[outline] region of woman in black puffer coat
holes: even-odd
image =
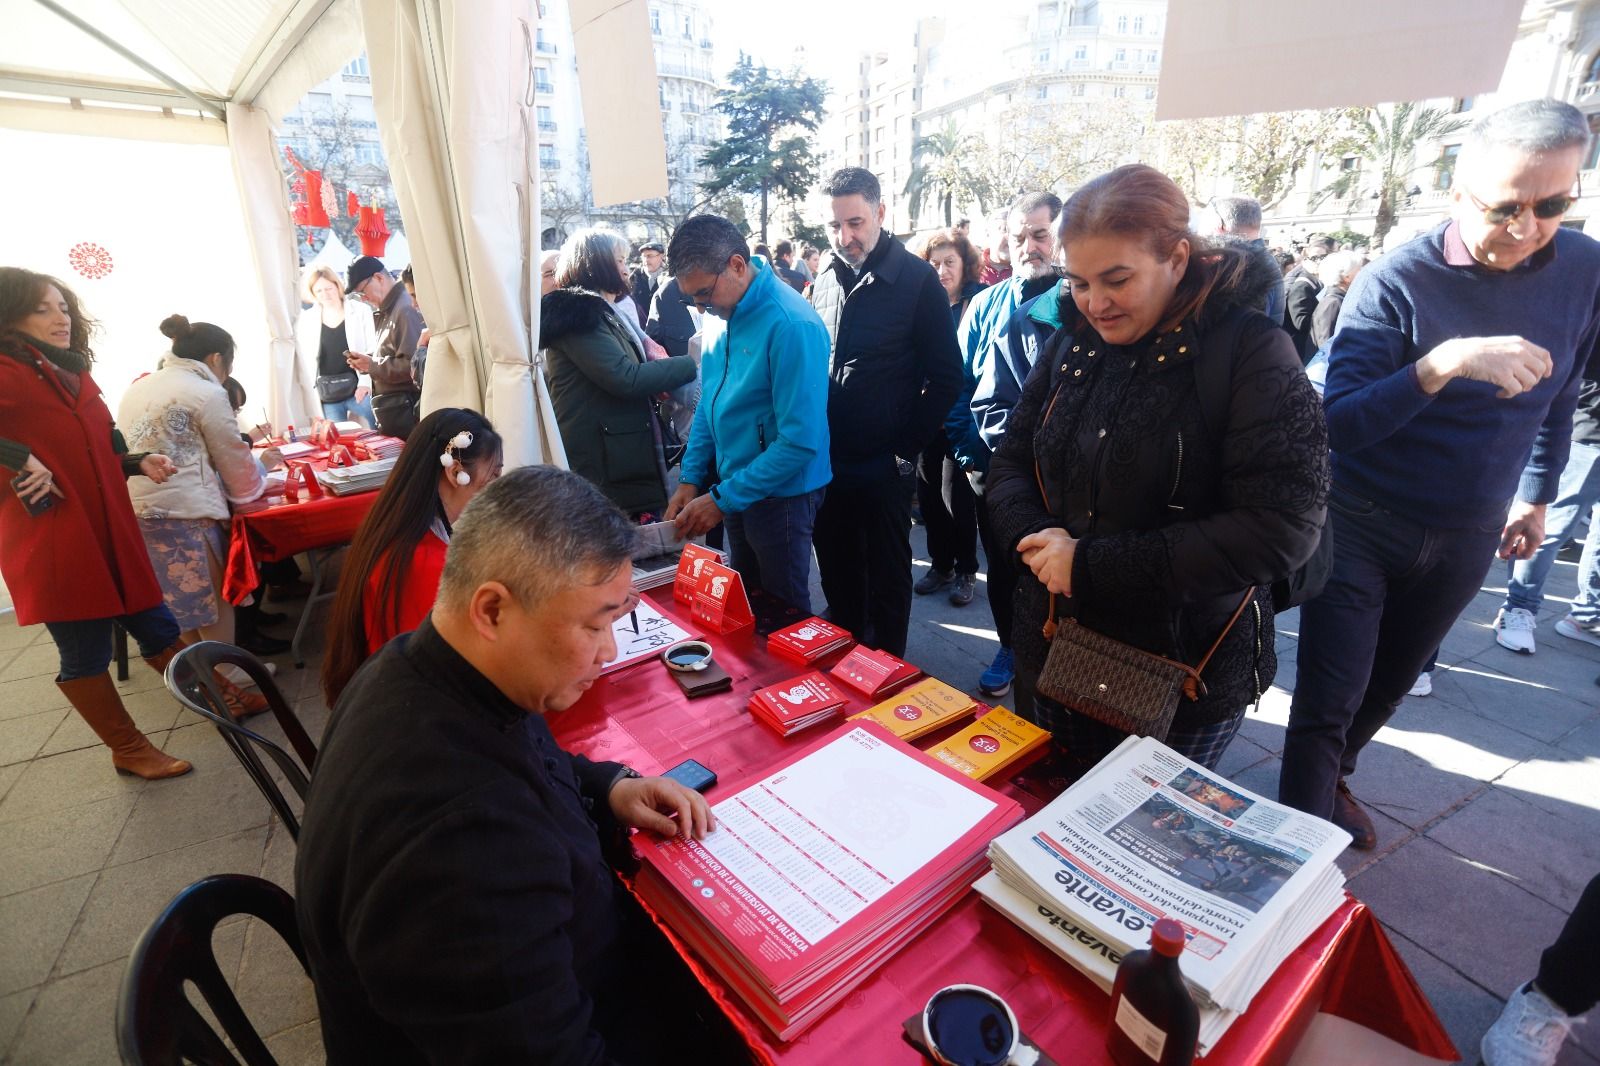
[[[986,495],[998,541],[1018,550],[1022,563],[1015,612],[1018,705],[1062,741],[1084,769],[1112,750],[1124,734],[1070,712],[1033,689],[1049,649],[1042,631],[1054,592],[1057,618],[1069,617],[1108,637],[1193,666],[1201,661],[1251,587],[1257,591],[1202,673],[1207,691],[1198,701],[1181,700],[1167,744],[1207,767],[1214,765],[1276,670],[1270,585],[1294,572],[1315,550],[1325,513],[1330,468],[1322,409],[1287,334],[1253,308],[1276,274],[1240,250],[1210,247],[1188,229],[1188,201],[1174,183],[1150,167],[1121,167],[1081,187],[1061,212],[1061,239],[1071,291],[1059,329],[1041,352],[991,466]]]

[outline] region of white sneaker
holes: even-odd
[[[1600,647],[1600,623],[1580,623],[1569,616],[1560,620],[1554,627],[1555,632],[1565,637],[1595,645]]]
[[[1431,696],[1433,688],[1430,672],[1423,672],[1418,677],[1412,687],[1408,690],[1407,695],[1414,697],[1424,697]]]
[[[1554,1066],[1561,1047],[1576,1019],[1567,1015],[1530,983],[1512,995],[1501,1014],[1483,1037],[1480,1046],[1481,1057],[1487,1066]]]
[[[1536,650],[1534,634],[1536,619],[1533,613],[1525,609],[1517,608],[1502,608],[1497,614],[1493,624],[1496,640],[1499,645],[1513,651],[1523,654],[1534,654]]]

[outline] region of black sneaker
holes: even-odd
[[[954,571],[939,571],[930,569],[914,586],[915,593],[919,595],[925,595],[933,593],[945,587],[955,579]]]
[[[955,588],[949,593],[949,600],[952,605],[960,607],[970,604],[975,597],[976,579],[976,574],[957,574],[955,578]]]

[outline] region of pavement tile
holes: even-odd
[[[1248,738],[1236,734],[1216,766],[1216,771],[1223,776],[1230,779],[1265,760],[1272,760],[1275,766],[1277,760],[1276,755]]]
[[[1552,743],[1594,714],[1593,700],[1587,705],[1569,691],[1552,688],[1542,681],[1538,673],[1514,674],[1506,670],[1506,665],[1517,666],[1521,663],[1487,665],[1482,661],[1472,659],[1435,671],[1433,701],[1457,706],[1543,741]]]
[[[1536,896],[1565,912],[1572,910],[1585,886],[1600,868],[1600,811],[1569,807],[1566,814],[1550,813],[1505,788],[1493,787],[1428,830],[1427,836],[1455,853],[1499,871]]]
[[[1369,852],[1347,847],[1335,860],[1347,879],[1357,876],[1366,869],[1381,862],[1416,834],[1414,829],[1376,809],[1369,809],[1368,813],[1372,820],[1377,836],[1376,846]]]
[[[67,974],[92,967],[129,952],[139,935],[181,889],[210,873],[251,872],[258,869],[266,831],[264,826],[104,870],[84,906],[82,918],[66,945],[56,972]]]
[[[243,924],[243,950],[234,991],[258,1033],[274,1033],[316,1021],[318,1012],[314,989],[309,977],[287,944],[269,924],[253,918]]]
[[[1587,817],[1600,808],[1600,755],[1581,755],[1562,748],[1550,747],[1538,757],[1522,762],[1503,775],[1496,783],[1517,793],[1535,805],[1563,817],[1572,815],[1575,807]]]
[[[20,648],[14,656],[8,651],[0,651],[0,658],[9,658],[9,662],[0,671],[0,683],[44,675],[53,679],[60,669],[60,657],[53,643],[42,643]]]
[[[319,1022],[311,1022],[273,1035],[266,1040],[268,1050],[280,1066],[323,1066],[327,1059],[322,1041]]]
[[[0,897],[99,870],[105,865],[129,816],[129,806],[118,796],[67,809],[0,823],[0,855],[27,857],[27,861],[0,863]]]
[[[1246,740],[1275,755],[1281,755],[1287,718],[1287,693],[1275,688],[1263,696],[1261,711],[1250,712],[1241,724],[1237,737]],[[1274,710],[1281,704],[1281,714]]]
[[[275,883],[294,895],[294,873],[297,845],[286,826],[274,817],[269,827],[269,833],[262,857],[259,876]]]
[[[264,825],[272,814],[269,806],[236,757],[211,724],[198,724],[172,731],[162,748],[170,755],[189,760],[195,767],[190,773],[143,791],[108,861],[113,866]]]
[[[1600,710],[1595,715],[1557,742],[1556,746],[1562,750],[1589,757],[1600,757]],[[1597,706],[1600,706],[1600,688],[1596,689]]]
[[[32,987],[0,997],[0,1061],[10,1061],[6,1056],[6,1051],[11,1045],[27,1013],[37,996],[39,987]]]
[[[49,640],[47,631],[41,623],[28,626],[18,626],[15,614],[7,612],[0,615],[0,649],[15,649],[29,646],[40,640]]]
[[[117,1000],[127,960],[123,957],[48,984],[40,992],[17,1037],[9,1062],[21,1066],[56,1066],[60,1064],[111,1064],[119,1062],[114,1020]]]
[[[28,715],[55,708],[65,708],[69,706],[69,702],[56,686],[52,674],[33,677],[0,683],[0,721]]]
[[[25,762],[32,759],[54,732],[64,716],[71,713],[61,707],[7,720],[0,721],[0,766]]]
[[[1420,985],[1465,1062],[1477,1063],[1480,1038],[1498,1016],[1503,1006],[1503,1000],[1464,977],[1452,967],[1410,939],[1388,927],[1389,938]]]
[[[4,799],[10,789],[21,776],[26,768],[26,764],[16,764],[8,766],[0,766],[0,802]]]
[[[1510,991],[1536,971],[1539,952],[1557,936],[1567,914],[1525,891],[1507,876],[1483,868],[1425,837],[1410,841],[1380,863],[1352,879],[1348,888],[1391,928],[1429,950],[1432,954],[1483,988]],[[1449,906],[1440,906],[1441,893],[1449,898]]]
[[[1536,635],[1538,650],[1532,657],[1495,646],[1471,660],[1495,671],[1551,687],[1573,698],[1580,697],[1600,672],[1600,648],[1555,633],[1553,621],[1540,625]]]
[[[41,984],[49,975],[60,951],[72,931],[96,878],[91,874],[71,880],[0,898],[0,929],[5,930],[6,951],[0,952],[0,996]]]
[[[52,756],[35,758],[0,802],[0,822],[73,807],[110,797],[121,797],[131,808],[134,798],[148,784],[143,779],[117,773],[112,765],[109,751],[99,746]]]

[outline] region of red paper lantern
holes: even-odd
[[[379,257],[383,255],[391,231],[387,228],[384,216],[385,209],[381,207],[361,207],[359,213],[359,221],[355,232],[359,240],[363,255]]]

